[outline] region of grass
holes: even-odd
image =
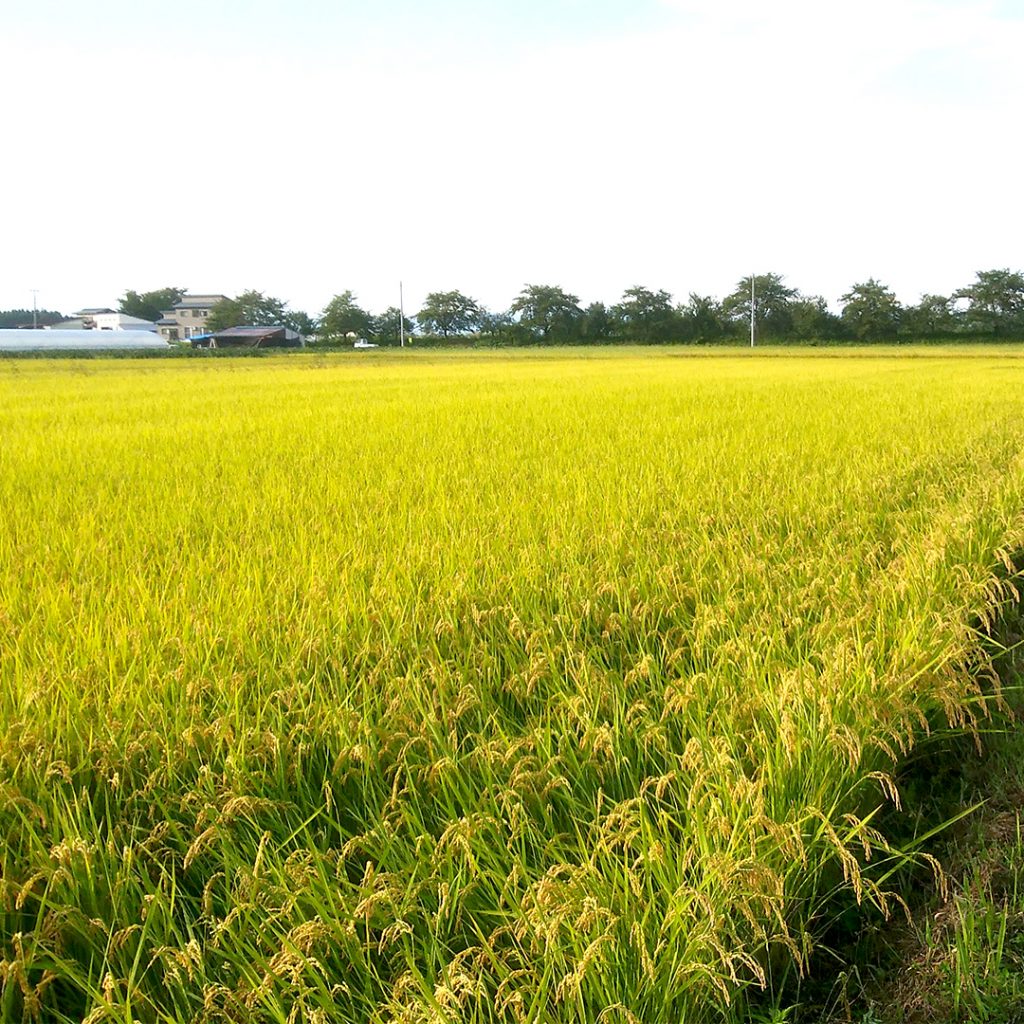
[[[944,887],[913,888],[911,919],[866,923],[849,965],[835,977],[818,1013],[809,1008],[801,1019],[826,1024],[1013,1024],[1024,1020],[1024,821],[1024,731],[1020,726],[1024,650],[1021,646],[1022,606],[1015,602],[1000,621],[993,653],[1012,710],[995,718],[971,745],[955,737],[929,759],[930,773],[913,768],[914,784],[927,816],[955,821],[931,846],[948,872]]]
[[[3,361],[0,372],[0,1018],[52,1021],[702,1021],[746,1019],[808,961],[837,907],[899,904],[883,880],[898,857],[878,830],[879,808],[899,799],[892,775],[928,728],[984,719],[983,656],[974,627],[1007,595],[998,571],[1024,536],[1024,365],[1012,351],[919,357],[676,357],[668,352],[429,355],[154,363]]]

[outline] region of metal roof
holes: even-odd
[[[222,330],[215,333],[215,337],[227,336],[250,337],[258,337],[281,332],[290,333],[294,335],[297,333],[281,325],[273,326],[238,326]]]

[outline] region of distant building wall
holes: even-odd
[[[180,341],[208,333],[207,320],[215,305],[228,297],[220,294],[186,295],[170,310],[163,311],[161,320],[157,324],[157,330],[164,339],[170,341]]]
[[[143,330],[156,332],[156,323],[121,313],[109,313],[107,314],[97,314],[92,317],[95,329],[108,330]]]
[[[117,331],[134,330],[157,331],[157,325],[153,322],[121,313],[108,311],[89,314],[80,313],[71,319],[54,324],[45,329],[62,330],[113,330]]]

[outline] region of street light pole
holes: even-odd
[[[30,289],[33,295],[33,330],[38,329],[38,318],[37,301],[38,289]]]
[[[400,347],[404,348],[405,342],[404,319],[404,294],[402,281],[399,282],[400,292]]]
[[[755,291],[755,275],[751,273],[751,291],[750,314],[750,345],[753,349],[755,345],[756,300]]]

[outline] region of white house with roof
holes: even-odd
[[[156,323],[103,307],[81,309],[73,314],[72,318],[52,325],[46,329],[65,330],[91,330],[136,331],[141,330],[157,332]]]
[[[207,326],[207,319],[215,306],[220,302],[226,300],[227,296],[220,294],[199,294],[195,295],[184,295],[179,302],[175,303],[171,310],[162,311],[161,319],[157,322],[156,327],[161,336],[168,341],[181,341],[209,333]]]

